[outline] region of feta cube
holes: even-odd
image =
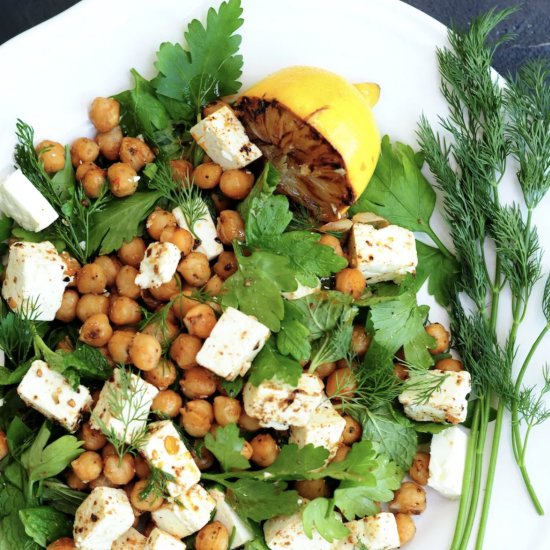
[[[314,374],[301,374],[297,388],[275,379],[262,381],[258,386],[253,386],[250,382],[246,383],[243,389],[243,401],[245,410],[248,415],[258,419],[261,426],[284,430],[291,426],[306,426],[315,410],[320,405],[324,398],[322,381]]]
[[[59,217],[57,213],[46,199],[23,173],[20,168],[6,177],[0,184],[0,210],[5,214],[10,217],[20,226],[29,231],[37,232],[42,230],[49,226]]]
[[[359,547],[364,547],[370,550],[391,550],[400,548],[400,539],[394,514],[384,512],[358,520],[345,523],[346,527],[350,530],[350,534],[344,539],[335,543],[333,550],[353,550]]]
[[[143,259],[140,265],[140,271],[135,279],[135,283],[142,289],[156,288],[170,281],[175,273],[181,257],[181,252],[177,246],[171,243],[154,242],[148,246]]]
[[[146,550],[147,538],[140,533],[132,527],[122,535],[114,541],[111,547],[111,550]]]
[[[114,371],[113,378],[105,383],[102,389],[98,400],[93,410],[90,422],[92,428],[108,432],[112,431],[120,438],[124,439],[127,443],[131,443],[135,434],[145,430],[148,416],[154,397],[160,392],[156,387],[128,371],[119,368]],[[122,404],[120,411],[113,411],[111,406],[113,402]]]
[[[413,273],[418,262],[414,235],[411,231],[395,225],[391,225],[378,229],[367,223],[354,222],[352,227],[349,247],[351,259],[351,265],[359,269],[369,284],[385,281],[399,281],[406,273]]]
[[[148,436],[140,451],[147,460],[155,467],[173,476],[177,481],[167,483],[167,489],[170,495],[175,497],[200,481],[200,471],[170,419],[152,423],[148,427]]]
[[[190,132],[193,137],[210,158],[225,170],[242,168],[259,158],[262,154],[259,148],[250,141],[243,126],[234,113],[229,107],[225,106],[203,119],[197,124],[191,128]]]
[[[96,487],[81,504],[76,511],[73,532],[74,542],[78,550],[111,550],[112,543],[131,528],[134,521],[134,514],[130,503],[124,490],[107,487]]]
[[[198,364],[208,369],[226,380],[234,380],[239,375],[244,376],[248,371],[253,360],[263,347],[270,335],[269,329],[254,317],[245,314],[232,307],[228,307],[219,319],[210,335],[205,341],[196,358]]]
[[[223,250],[223,245],[218,236],[216,226],[205,204],[205,214],[194,223],[192,232],[180,207],[175,208],[172,213],[175,217],[177,222],[180,227],[195,234],[199,241],[195,245],[195,251],[199,252],[207,256],[209,261],[214,259],[220,255]]]
[[[298,285],[296,290],[292,292],[283,292],[282,295],[284,299],[291,300],[296,300],[315,293],[320,291],[321,287],[320,282],[314,287],[310,287],[303,285],[297,280],[297,285]]]
[[[465,371],[457,372],[447,372],[436,370],[430,370],[425,373],[414,376],[409,379],[410,387],[400,394],[399,401],[403,404],[405,413],[414,420],[421,421],[460,423],[466,421],[467,409],[467,396],[471,390],[471,378],[469,373]],[[438,389],[432,393],[427,401],[418,401],[421,390],[417,385],[425,385],[426,377],[446,377]]]
[[[304,427],[292,426],[289,443],[296,443],[300,448],[308,444],[312,444],[317,447],[325,447],[329,452],[328,461],[335,456],[346,425],[345,419],[336,411],[329,399],[322,402],[315,410]]]
[[[468,436],[460,427],[454,426],[433,435],[430,450],[429,475],[428,485],[446,497],[453,499],[460,497],[462,489],[462,483],[465,465],[468,442]]]
[[[39,360],[34,360],[17,388],[18,394],[25,403],[50,419],[58,422],[70,432],[75,432],[84,413],[90,410],[92,403],[92,398],[88,389],[81,385],[74,389],[63,375],[51,369],[46,362]]]
[[[147,540],[144,550],[186,550],[186,545],[181,540],[155,527],[151,532]]]
[[[181,538],[188,536],[199,530],[210,521],[211,514],[215,507],[215,501],[201,485],[195,485],[179,495],[178,496],[177,502],[166,502],[158,509],[152,512],[152,518],[158,527],[163,530],[176,537]]]
[[[51,242],[46,241],[41,243],[19,242],[10,245],[9,258],[2,289],[2,295],[12,310],[29,313],[30,308],[37,311],[33,315],[34,320],[52,321],[61,305],[64,291],[71,279],[65,275],[66,265]]]
[[[248,542],[254,540],[255,536],[247,523],[241,519],[234,509],[226,502],[225,494],[221,491],[217,489],[212,489],[208,491],[211,497],[215,500],[216,506],[216,510],[214,520],[218,521],[224,525],[230,534],[234,532],[230,548],[231,550],[242,546]]]
[[[6,366],[5,365],[5,352],[0,347],[0,367]]]

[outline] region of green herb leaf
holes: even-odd
[[[6,241],[10,237],[12,228],[14,223],[12,219],[4,216],[0,213],[0,242]]]
[[[273,464],[262,471],[263,476],[266,472],[275,479],[284,479],[289,480],[307,478],[315,470],[322,468],[328,458],[328,450],[322,447],[316,447],[309,443],[303,447],[299,447],[295,444],[287,444],[281,448],[281,451]]]
[[[51,506],[60,511],[70,515],[74,515],[77,509],[88,494],[84,492],[71,489],[66,485],[56,479],[48,479],[43,482],[42,489],[42,500],[49,503]]]
[[[250,463],[241,453],[245,442],[244,438],[240,437],[240,432],[237,424],[229,424],[217,428],[215,436],[209,433],[204,438],[205,447],[212,452],[219,462],[223,470],[227,471],[234,468],[241,469],[246,469],[250,467]]]
[[[349,534],[349,529],[343,524],[341,519],[336,514],[334,510],[333,502],[326,498],[322,497],[313,499],[306,505],[302,511],[302,520],[304,531],[307,537],[313,539],[313,529],[315,528],[323,538],[329,542],[342,539]]]
[[[244,383],[244,377],[238,376],[235,380],[229,381],[222,379],[221,381],[221,385],[223,389],[227,394],[230,397],[234,398],[238,396],[242,390]]]
[[[25,529],[20,519],[18,511],[13,510],[11,513],[0,520],[0,548],[4,549],[31,550],[40,550],[40,547],[26,534]]]
[[[285,304],[285,317],[281,326],[281,329],[277,337],[277,347],[280,353],[291,356],[298,361],[303,361],[308,360],[311,354],[311,345],[309,341],[310,331],[301,322],[296,319],[288,318],[286,314],[286,302]]]
[[[24,509],[19,511],[19,516],[24,526],[26,534],[34,540],[40,547],[45,547],[52,542],[64,536],[71,536],[73,521],[69,516],[50,507],[44,506]]]
[[[299,379],[303,372],[301,365],[296,361],[277,352],[274,347],[273,338],[269,339],[253,362],[251,370],[249,380],[251,384],[258,386],[261,382],[275,378],[294,387],[298,385]]]

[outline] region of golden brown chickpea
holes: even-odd
[[[198,533],[195,542],[195,550],[227,550],[229,547],[229,533],[226,527],[220,521],[213,521],[202,528]]]
[[[226,107],[231,108],[228,103],[221,99],[217,99],[203,107],[202,113],[204,118],[210,115],[218,110],[223,107]]]
[[[135,475],[134,459],[132,455],[127,453],[120,458],[116,455],[107,457],[104,462],[103,473],[105,477],[115,485],[125,485],[133,479]]]
[[[351,448],[350,446],[343,444],[338,447],[336,454],[332,460],[334,462],[339,462],[344,460],[349,452],[350,452]]]
[[[217,322],[217,319],[215,314],[211,307],[206,304],[198,304],[187,313],[184,318],[184,322],[189,334],[205,339],[209,336]]]
[[[144,373],[143,378],[149,383],[161,390],[167,389],[170,385],[174,383],[176,379],[176,366],[169,360],[165,359],[161,359],[156,367]]]
[[[76,282],[78,291],[82,294],[101,294],[105,291],[107,279],[104,270],[97,264],[91,263],[83,266],[78,272]]]
[[[86,450],[93,451],[97,451],[101,449],[105,446],[107,442],[107,438],[101,431],[93,429],[88,421],[82,425],[80,432],[80,438],[84,441],[83,448]]]
[[[244,241],[245,236],[244,227],[244,223],[239,213],[234,210],[224,210],[219,213],[217,228],[218,237],[223,244],[228,245],[232,244],[233,240]]]
[[[273,437],[269,434],[257,434],[250,442],[253,449],[253,454],[251,459],[254,463],[262,468],[270,466],[276,459],[280,451],[279,447]]]
[[[130,495],[130,502],[135,509],[142,512],[151,512],[156,510],[161,507],[164,501],[162,497],[156,495],[152,490],[146,498],[142,498],[141,494],[146,488],[149,483],[149,479],[142,479],[137,481],[132,488]]]
[[[220,188],[223,193],[230,198],[237,200],[242,200],[248,195],[254,184],[254,176],[251,171],[246,170],[230,169],[223,172],[219,181]]]
[[[188,434],[194,437],[203,437],[208,433],[212,426],[214,419],[214,414],[212,406],[209,402],[203,399],[196,399],[187,402],[181,410],[181,424]]]
[[[69,352],[74,351],[74,346],[71,340],[68,336],[66,336],[60,340],[55,347],[56,351],[67,351]]]
[[[107,160],[114,161],[119,158],[119,152],[123,136],[120,126],[115,126],[113,129],[107,132],[98,133],[96,136],[96,143],[97,141],[101,153]]]
[[[222,426],[238,422],[241,415],[242,409],[241,405],[238,399],[224,396],[216,396],[214,399],[214,415],[217,423]]]
[[[319,479],[317,480],[301,480],[295,482],[295,488],[300,496],[307,499],[312,500],[318,497],[329,497],[329,489],[324,479]]]
[[[65,264],[66,268],[64,272],[64,275],[73,279],[68,285],[69,287],[76,286],[76,277],[81,266],[77,260],[71,256],[65,251],[60,254],[61,258]]]
[[[343,293],[352,295],[354,299],[358,299],[360,297],[366,286],[366,282],[361,272],[355,268],[346,268],[336,274],[336,289]]]
[[[424,512],[426,505],[426,494],[424,488],[413,482],[404,482],[398,490],[394,494],[394,498],[389,504],[389,511],[394,512],[417,514]]]
[[[87,170],[82,179],[82,185],[85,195],[90,198],[98,198],[102,193],[107,183],[106,172],[102,168],[96,167],[92,167]]]
[[[337,238],[332,235],[328,234],[323,234],[319,241],[320,244],[331,247],[338,256],[344,257],[344,253],[340,242]]]
[[[212,372],[202,367],[195,367],[184,370],[180,385],[185,396],[190,399],[201,399],[208,398],[216,392],[217,387],[216,380]]]
[[[400,547],[404,546],[408,543],[414,538],[416,531],[416,527],[411,515],[402,513],[396,513],[395,516],[400,543]]]
[[[435,346],[429,349],[430,353],[434,355],[445,352],[449,347],[450,335],[440,323],[434,323],[426,326],[425,329],[427,333],[435,339]]]
[[[429,453],[418,451],[415,456],[409,470],[409,474],[413,481],[421,485],[427,485],[428,481],[429,473],[429,465],[430,457]]]
[[[261,428],[260,424],[258,419],[248,415],[243,411],[240,416],[238,420],[238,424],[240,428],[246,431],[250,432],[254,432],[260,430]]]
[[[441,371],[452,372],[460,372],[464,370],[463,363],[459,360],[452,358],[447,358],[439,360],[435,365],[435,368]]]
[[[106,314],[98,313],[100,314],[95,314],[86,319],[80,329],[79,334],[79,339],[85,343],[94,347],[100,348],[106,345],[112,336],[113,330],[109,323],[109,319]]]
[[[61,304],[56,314],[55,318],[60,321],[67,323],[72,322],[76,318],[77,312],[77,304],[79,300],[79,294],[74,290],[69,289],[64,292]]]
[[[169,282],[163,284],[158,287],[149,289],[150,293],[155,299],[160,301],[165,302],[170,300],[176,296],[181,292],[181,280],[180,276],[176,273]]]
[[[79,165],[85,162],[94,162],[97,158],[99,154],[99,147],[96,142],[88,138],[82,137],[75,140],[71,146],[71,159],[73,166],[77,167]]]
[[[221,293],[223,286],[223,280],[217,275],[213,275],[206,284],[203,290],[211,296],[217,296]]]
[[[180,182],[187,180],[191,181],[194,171],[192,163],[186,160],[180,159],[170,160],[170,164],[172,171],[172,176],[175,181]]]
[[[188,255],[192,250],[195,242],[194,238],[190,232],[183,228],[170,226],[161,231],[160,242],[168,242],[176,245],[184,256]]]
[[[131,362],[129,354],[129,350],[135,336],[135,332],[126,330],[115,330],[107,345],[109,353],[113,361],[118,364],[128,364]]]
[[[212,162],[209,162],[198,165],[195,169],[193,174],[194,182],[200,189],[211,189],[215,187],[219,184],[222,173],[222,169],[220,165]]]
[[[139,138],[131,137],[123,137],[119,152],[120,161],[129,164],[137,173],[147,164],[151,163],[156,158],[153,152],[147,144]]]
[[[216,262],[213,267],[214,272],[223,280],[225,280],[232,275],[238,270],[238,263],[236,257],[234,253],[229,251],[223,251],[219,256]]]
[[[214,463],[214,457],[212,453],[205,447],[202,444],[196,451],[194,447],[191,447],[191,452],[193,459],[197,466],[201,471],[206,470],[212,467]]]
[[[65,165],[65,147],[60,143],[49,140],[43,140],[35,148],[41,161],[42,161],[45,171],[50,174],[57,172],[63,169]]]
[[[336,370],[328,377],[326,385],[326,393],[328,397],[352,397],[354,394],[357,387],[355,376],[349,367],[345,367]]]
[[[173,297],[173,304],[171,310],[177,320],[182,323],[183,319],[187,312],[197,305],[197,301],[191,298],[192,294],[192,291],[188,291],[184,290],[184,291]]]
[[[81,491],[87,489],[87,484],[80,480],[72,470],[69,470],[66,475],[66,482],[69,487],[74,490],[79,490]]]
[[[115,447],[111,443],[107,443],[105,447],[102,450],[102,456],[103,460],[110,456],[116,456],[117,454]]]
[[[125,197],[134,194],[137,188],[139,179],[135,170],[131,165],[123,162],[117,162],[108,167],[107,174],[112,194],[117,197]]]
[[[408,370],[403,364],[399,363],[395,363],[394,366],[394,372],[397,377],[401,380],[405,380],[407,379],[409,375],[409,371]]]
[[[124,243],[118,251],[118,257],[124,265],[129,265],[139,270],[140,264],[144,257],[146,249],[146,245],[143,239],[139,237],[136,237],[127,243]]]
[[[323,363],[316,368],[315,373],[319,378],[323,379],[327,377],[333,373],[336,369],[336,363],[334,362],[326,362],[328,363]]]
[[[137,476],[141,479],[149,477],[151,472],[149,465],[146,459],[145,459],[140,455],[136,455],[134,458],[134,462],[135,472]]]
[[[112,301],[109,316],[111,321],[117,325],[136,325],[141,320],[142,314],[141,309],[137,301],[134,300],[125,296],[118,296]]]
[[[81,164],[76,168],[75,177],[78,182],[82,182],[83,179],[86,173],[92,168],[97,168],[98,166],[93,162],[85,162]]]
[[[197,367],[196,357],[202,346],[202,340],[194,336],[188,334],[182,333],[172,342],[170,349],[170,355],[180,369],[189,369]]]
[[[82,481],[86,483],[98,478],[102,472],[103,463],[101,455],[93,451],[85,451],[76,459],[71,462],[72,469],[78,478]]]
[[[163,322],[160,320],[154,320],[147,325],[142,331],[144,334],[148,334],[156,338],[160,343],[162,347],[170,345],[171,341],[178,335],[180,331],[178,326],[167,319]]]
[[[345,428],[342,437],[342,442],[345,444],[350,445],[357,441],[361,439],[362,431],[361,424],[352,417],[348,415],[343,415],[346,422]]]
[[[200,287],[207,283],[211,275],[211,272],[207,256],[198,252],[191,252],[184,258],[180,262],[177,269],[187,283],[195,287]]]
[[[167,389],[159,392],[155,397],[152,404],[152,410],[163,414],[172,418],[178,415],[183,404],[182,397],[173,390]]]
[[[243,446],[243,447],[240,454],[246,459],[249,460],[252,458],[253,452],[253,448],[251,444],[247,441],[244,441]]]
[[[231,200],[220,192],[217,188],[211,194],[211,199],[214,205],[216,213],[219,213],[230,208],[231,204]]]
[[[116,486],[109,481],[102,473],[99,477],[94,480],[91,481],[88,485],[89,489],[92,490],[98,487],[108,487],[112,488]]]
[[[122,267],[120,261],[116,257],[110,256],[98,256],[93,263],[99,265],[105,274],[106,278],[106,287],[113,287],[116,281],[116,277]]]
[[[76,549],[75,543],[72,538],[67,537],[63,537],[53,542],[46,547],[46,550],[72,550]]]
[[[135,336],[129,350],[130,357],[133,364],[139,369],[145,371],[151,370],[158,365],[162,352],[161,345],[153,336],[138,332]]]
[[[170,212],[157,208],[148,217],[146,223],[146,228],[150,236],[155,240],[159,240],[162,233],[167,227],[177,227],[177,222],[175,216]]]
[[[352,350],[358,357],[364,356],[370,346],[371,338],[370,336],[366,334],[364,327],[360,325],[353,325],[352,341],[351,342]]]
[[[0,429],[0,460],[4,459],[9,453],[7,438],[6,434],[2,431]]]
[[[80,321],[83,322],[93,315],[101,313],[108,314],[109,310],[109,299],[106,295],[85,294],[81,296],[76,305],[75,312]]]
[[[96,97],[92,103],[89,114],[91,122],[99,132],[108,132],[118,125],[120,117],[120,105],[117,100],[112,98]]]
[[[135,283],[135,279],[139,272],[136,268],[130,265],[125,265],[121,267],[116,276],[115,282],[117,291],[120,295],[133,299],[139,298],[141,294],[141,288]]]

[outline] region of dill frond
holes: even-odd
[[[541,424],[550,418],[550,409],[545,404],[545,397],[550,391],[550,370],[547,364],[543,370],[543,385],[537,390],[536,386],[525,387],[519,392],[517,404],[520,420],[526,423],[528,429]]]
[[[172,475],[150,464],[149,463],[150,472],[150,476],[148,479],[148,483],[144,489],[140,492],[139,497],[142,500],[146,500],[151,494],[157,498],[161,498],[165,499],[170,498],[170,493],[168,489],[168,483],[176,483],[176,478]]]
[[[548,323],[550,323],[550,275],[549,275],[546,282],[543,294],[543,298],[542,305],[543,312]]]

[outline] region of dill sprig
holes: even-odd
[[[4,353],[11,365],[16,367],[32,357],[34,349],[34,337],[37,332],[44,323],[36,321],[39,311],[36,301],[26,301],[18,311],[10,311],[8,307],[3,300],[0,300],[0,348]]]
[[[543,383],[538,390],[536,386],[523,387],[518,394],[518,402],[517,406],[521,417],[527,427],[527,431],[522,448],[524,454],[525,453],[526,445],[525,441],[527,440],[530,430],[534,427],[544,422],[550,418],[550,410],[545,404],[545,398],[546,394],[550,393],[550,370],[547,364],[543,369]]]
[[[151,495],[157,498],[167,499],[171,497],[168,487],[168,483],[176,483],[176,478],[172,475],[156,467],[149,463],[150,475],[148,479],[148,483],[138,496],[142,500],[146,500]]]

